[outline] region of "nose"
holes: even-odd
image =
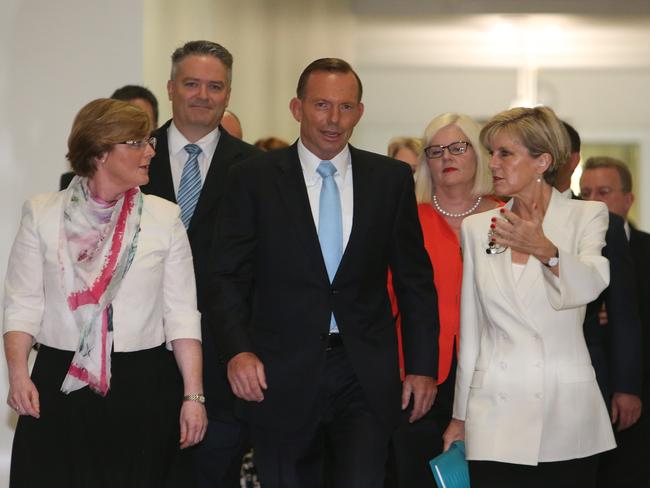
[[[207,97],[207,86],[204,84],[200,84],[199,89],[199,94],[198,94],[201,99],[206,99]]]
[[[498,162],[496,157],[495,154],[491,154],[489,160],[488,165],[489,169],[493,169],[497,167],[498,166]]]
[[[329,122],[334,124],[338,123],[340,116],[340,112],[338,108],[339,107],[332,107],[329,111],[328,116],[329,114]]]
[[[150,159],[155,155],[155,151],[151,144],[146,144],[144,155],[144,157]]]

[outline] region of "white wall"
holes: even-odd
[[[66,140],[74,116],[81,106],[92,99],[109,95],[116,87],[129,83],[141,83],[143,69],[142,24],[143,10],[141,1],[113,0],[106,2],[95,0],[3,0],[0,19],[0,189],[0,279],[3,283],[9,250],[18,225],[21,206],[24,200],[39,192],[57,190],[59,176],[65,169]],[[8,389],[5,361],[0,362],[0,486],[8,486],[8,466],[15,416],[6,405],[5,400]]]

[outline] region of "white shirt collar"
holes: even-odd
[[[186,154],[183,148],[188,144],[190,144],[189,140],[181,133],[172,120],[172,121],[168,129],[168,137],[170,156],[173,158],[177,157],[182,150],[183,154],[186,158]],[[200,147],[202,151],[202,155],[209,161],[211,160],[220,138],[220,133],[218,125],[216,128],[194,143]]]
[[[300,138],[297,147],[299,159],[302,167],[305,180],[308,185],[315,183],[320,177],[317,172],[317,169],[322,160],[306,148]],[[337,170],[337,176],[338,174],[344,182],[348,167],[351,163],[351,158],[348,144],[346,144],[342,151],[330,160]]]

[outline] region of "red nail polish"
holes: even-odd
[[[491,224],[490,227],[492,229],[493,229],[497,226],[495,224]]]
[[[500,208],[500,213],[503,213],[501,214],[505,213],[505,209],[504,208]]]
[[[492,222],[496,222],[497,218],[496,220],[496,217],[492,217],[491,220]]]

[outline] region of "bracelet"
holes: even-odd
[[[196,394],[190,394],[183,396],[183,401],[194,401],[203,404],[205,404],[205,397],[202,393],[198,393]]]

